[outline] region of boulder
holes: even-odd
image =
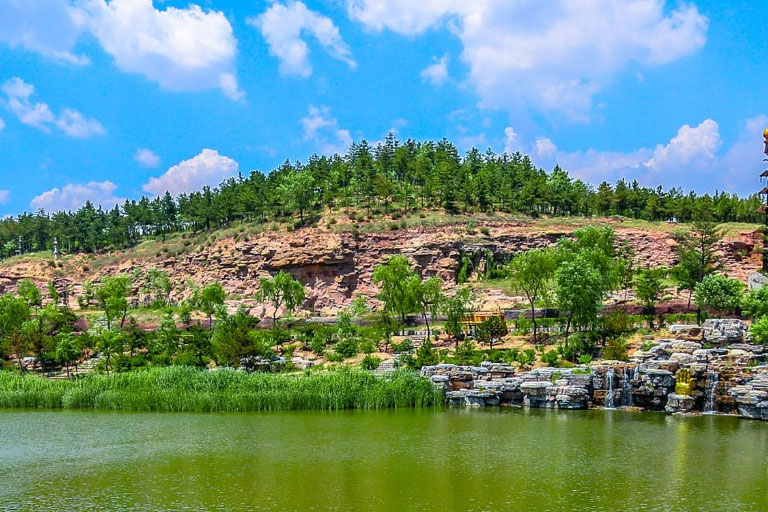
[[[673,324],[668,327],[668,332],[672,335],[679,339],[701,339],[703,332],[702,327],[697,325],[677,324]]]
[[[742,343],[743,341],[751,339],[748,326],[744,321],[737,319],[708,319],[704,322],[703,331],[703,339],[707,342],[714,345],[722,345],[736,343]]]

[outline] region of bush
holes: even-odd
[[[560,367],[560,356],[557,351],[553,349],[545,352],[541,354],[541,360],[546,366],[555,367]]]
[[[381,359],[375,356],[367,355],[361,360],[361,366],[363,369],[372,371],[378,368],[381,362]]]
[[[323,355],[325,345],[325,341],[323,336],[318,336],[318,332],[313,337],[310,343],[310,350],[315,354],[319,356]]]
[[[473,357],[476,351],[476,347],[475,343],[469,340],[466,340],[458,345],[454,353],[454,357],[457,364],[473,364]]]
[[[708,275],[695,287],[694,295],[695,303],[700,309],[712,312],[729,312],[733,311],[739,307],[742,301],[742,297],[743,283],[737,280],[718,275]]]
[[[376,345],[371,339],[367,339],[359,342],[359,351],[365,354],[370,354],[376,351]]]
[[[758,344],[764,345],[768,344],[768,316],[762,316],[756,320],[751,327],[750,331],[753,337],[753,341]]]
[[[357,341],[352,338],[347,338],[337,343],[334,348],[335,352],[346,358],[355,357],[359,352],[359,347]]]
[[[481,226],[480,231],[483,235],[488,236],[490,235],[490,232],[488,228],[486,227],[482,227]]]
[[[590,365],[593,359],[592,355],[588,354],[583,354],[578,358],[578,362],[581,364],[586,365]]]
[[[403,353],[412,352],[413,348],[412,342],[408,337],[400,342],[392,344],[392,349],[393,353]]]
[[[628,361],[627,341],[623,338],[615,338],[608,341],[603,351],[603,358],[605,359],[621,361]]]
[[[335,351],[326,351],[325,354],[325,359],[329,362],[341,362],[344,360],[344,356],[341,354]]]
[[[535,361],[536,354],[536,350],[532,349],[526,349],[526,350],[518,354],[517,360],[521,365],[526,366],[531,366]]]

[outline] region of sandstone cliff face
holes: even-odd
[[[53,279],[60,286],[67,284],[78,294],[85,279],[99,280],[102,276],[132,272],[136,269],[164,268],[177,284],[191,279],[200,284],[220,282],[231,296],[241,296],[246,306],[253,303],[247,299],[257,290],[259,278],[281,271],[289,272],[307,287],[307,300],[303,308],[309,311],[329,313],[344,306],[358,293],[373,297],[377,292],[371,281],[374,268],[392,254],[403,254],[411,258],[424,276],[437,275],[449,284],[455,284],[462,254],[490,251],[498,255],[553,245],[562,236],[567,236],[571,230],[541,231],[527,224],[498,222],[483,224],[489,234],[468,234],[465,227],[448,227],[416,228],[380,233],[337,233],[322,229],[304,229],[292,232],[267,232],[245,239],[224,238],[200,249],[173,257],[141,256],[135,251],[126,251],[109,256],[97,265],[98,260],[81,255],[66,257],[55,266],[44,260],[17,261],[0,265],[0,291],[11,291],[20,279],[30,278],[43,287]],[[671,233],[659,230],[647,231],[623,227],[619,224],[614,226],[619,241],[628,241],[635,250],[638,265],[670,266],[675,263],[675,242]],[[745,281],[748,274],[759,268],[760,234],[747,232],[721,241],[719,248],[729,274]],[[182,298],[185,292],[174,291],[175,298]]]

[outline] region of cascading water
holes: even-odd
[[[713,414],[717,413],[716,400],[716,390],[719,380],[719,373],[715,371],[711,371],[707,372],[706,385],[704,413]]]
[[[613,368],[611,366],[606,372],[605,380],[606,384],[605,407],[607,409],[615,409],[614,396],[614,385],[615,373]]]

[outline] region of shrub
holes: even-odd
[[[376,346],[374,342],[370,339],[366,339],[359,343],[359,351],[365,354],[370,354],[376,351]]]
[[[627,361],[628,359],[627,341],[623,338],[614,338],[607,342],[603,351],[603,357],[610,360]]]
[[[392,345],[392,351],[395,353],[404,353],[412,351],[413,347],[412,342],[408,337],[400,342]]]
[[[334,348],[335,352],[346,358],[355,357],[359,352],[359,346],[356,340],[350,337],[340,341],[336,344]]]
[[[325,359],[329,362],[341,362],[344,360],[344,356],[341,354],[335,351],[327,351],[325,354]]]
[[[730,312],[739,307],[742,301],[742,297],[743,283],[737,280],[718,275],[708,275],[700,283],[696,285],[694,292],[695,302],[700,309],[712,312]]]
[[[578,359],[578,363],[585,365],[590,365],[593,359],[592,355],[588,354],[582,354]]]
[[[750,331],[753,337],[754,342],[758,344],[764,345],[768,344],[768,316],[761,316],[751,325]]]
[[[553,349],[545,352],[541,354],[541,360],[546,366],[555,367],[559,367],[560,363],[560,356],[557,351]]]
[[[381,362],[381,359],[375,356],[367,355],[361,360],[361,366],[364,370],[368,370],[372,371],[378,368]]]
[[[521,365],[526,366],[530,366],[534,363],[536,355],[536,351],[533,349],[526,349],[526,350],[518,354],[517,360]]]
[[[488,236],[490,235],[490,231],[489,228],[485,227],[481,227],[480,230],[480,231],[483,235]]]

